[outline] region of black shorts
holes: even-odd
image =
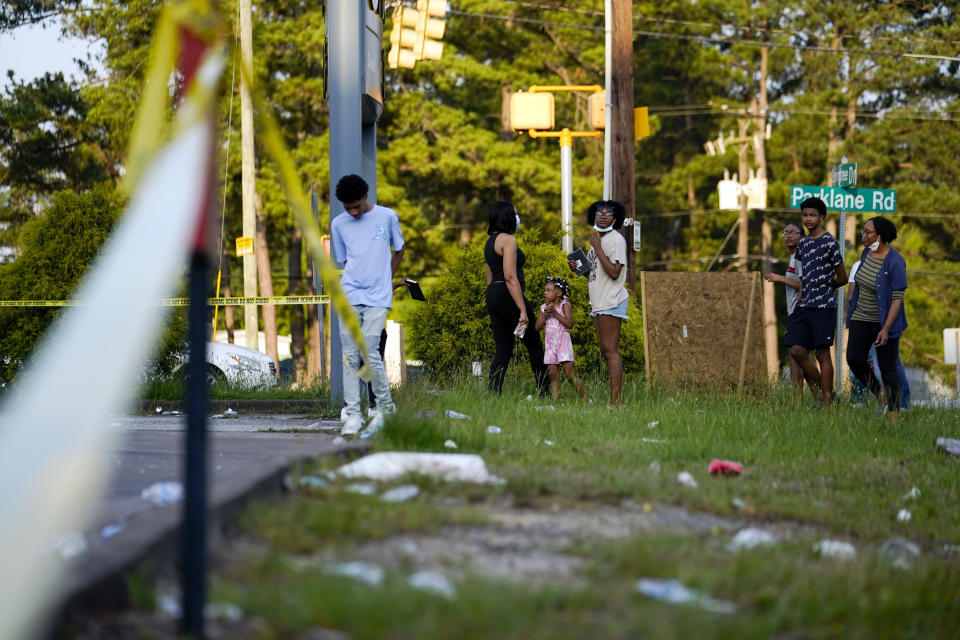
[[[787,346],[801,346],[809,350],[833,346],[835,336],[837,308],[808,308],[798,307],[788,318],[786,337]]]

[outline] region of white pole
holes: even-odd
[[[960,331],[955,331],[955,370],[956,380],[957,396],[960,400]]]
[[[572,227],[572,213],[573,207],[572,184],[572,138],[565,139],[562,135],[560,139],[561,159],[561,214],[562,236],[562,249],[565,255],[573,252]]]
[[[605,94],[605,119],[604,142],[603,189],[603,200],[611,199],[612,170],[611,166],[612,148],[612,138],[611,134],[612,120],[612,30],[613,0],[605,0],[605,76],[604,80]]]
[[[835,384],[834,389],[836,393],[840,392],[843,379],[843,368],[842,364],[843,348],[844,311],[846,287],[841,287],[838,291],[837,320],[836,327],[836,343]],[[846,210],[841,210],[840,214],[839,229],[838,233],[841,256],[845,263],[845,242]]]

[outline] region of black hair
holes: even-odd
[[[874,228],[881,240],[887,245],[897,238],[897,233],[896,226],[888,219],[882,216],[877,216],[866,221],[868,222],[873,222]]]
[[[491,208],[489,215],[488,234],[501,233],[513,234],[517,231],[516,218],[517,214],[515,206],[509,201],[502,200],[494,203]]]
[[[799,231],[801,236],[805,236],[806,232],[804,227],[802,223],[798,223],[793,221],[790,221],[785,224],[784,229],[791,226],[796,227]]]
[[[614,214],[614,220],[613,229],[620,229],[623,225],[626,215],[626,210],[623,204],[614,200],[600,200],[593,203],[588,207],[586,215],[587,223],[592,227],[595,223],[597,211],[602,208],[609,208],[613,210]]]
[[[554,286],[560,289],[564,296],[569,296],[571,288],[567,280],[561,277],[551,276],[546,277],[546,282],[554,284]]]
[[[352,203],[358,201],[367,195],[369,191],[368,183],[361,177],[355,174],[349,174],[342,177],[338,182],[335,189],[335,194],[338,200],[342,203]]]
[[[812,208],[817,210],[820,216],[825,217],[826,215],[826,206],[823,200],[815,196],[811,196],[802,201],[799,207],[801,211],[806,208]]]

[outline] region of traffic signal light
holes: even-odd
[[[391,47],[388,53],[388,67],[395,69],[399,67],[406,68],[413,68],[417,59],[414,48],[420,38],[412,27],[417,26],[418,12],[404,7],[398,4],[393,13],[391,34],[390,39]]]
[[[442,58],[443,44],[442,39],[445,29],[445,17],[447,9],[447,0],[418,0],[417,5],[418,18],[416,28],[419,39],[414,48],[414,52],[418,60],[438,60]]]
[[[390,68],[413,68],[417,60],[438,60],[442,58],[443,44],[441,40],[445,30],[446,0],[418,0],[416,10],[398,5],[393,12],[393,22],[390,39],[391,47],[388,53],[388,64]]]

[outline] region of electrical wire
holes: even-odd
[[[735,44],[758,47],[764,47],[849,55],[879,56],[955,62],[960,62],[960,57],[924,53],[920,54],[881,50],[874,50],[828,47],[809,45],[786,44],[739,38],[717,38],[701,35],[672,33],[633,29],[633,35],[656,38],[694,41],[709,45],[731,45]],[[450,8],[447,13],[466,17],[487,19],[584,30],[603,32],[605,27],[578,23],[562,22],[523,17],[464,11]]]
[[[633,21],[641,21],[659,24],[669,24],[687,27],[700,27],[723,31],[729,29],[738,29],[737,25],[730,23],[713,23],[705,21],[697,21],[676,19],[658,16],[651,16],[639,14],[633,16]],[[496,0],[501,3],[572,14],[587,15],[598,17],[603,17],[603,10],[576,9],[562,6],[546,5],[520,0]],[[808,37],[806,33],[784,29],[761,27],[751,28],[758,33],[769,33],[791,37]],[[960,41],[954,41],[922,35],[913,36],[913,39],[931,43],[943,44],[953,47],[960,45]],[[871,40],[897,42],[895,38],[888,36],[873,36]],[[848,40],[859,37],[854,35],[841,35],[837,37],[841,40]]]

